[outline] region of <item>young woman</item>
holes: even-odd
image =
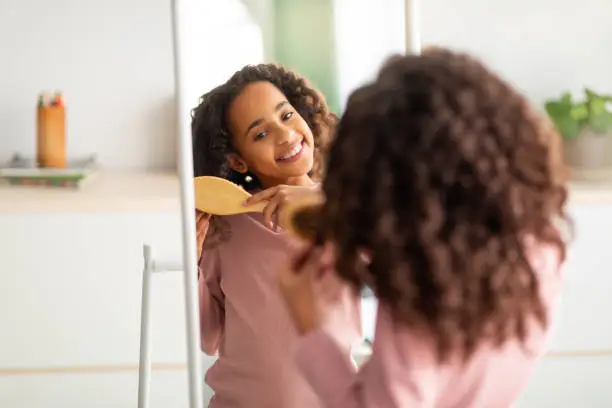
[[[199,236],[202,249],[199,273],[200,314],[202,346],[205,353],[220,357],[206,375],[207,384],[216,392],[209,407],[315,408],[321,406],[317,396],[299,374],[291,357],[298,335],[282,302],[276,278],[278,269],[300,245],[276,225],[276,218],[286,202],[318,189],[322,152],[337,118],[329,111],[321,95],[309,86],[303,78],[288,70],[271,64],[244,67],[222,85],[203,96],[200,105],[194,110],[192,128],[193,134],[195,175],[223,177],[240,185],[253,194],[250,202],[268,201],[264,214],[246,214],[212,218],[198,213]],[[358,292],[347,290],[344,303],[330,305],[329,327],[341,341],[341,351],[349,358],[351,344],[361,339]],[[327,285],[333,288],[339,281],[330,274]]]
[[[319,245],[311,247],[280,272],[280,282],[288,306],[301,337],[297,351],[297,364],[326,407],[350,408],[361,407],[509,408],[529,381],[538,360],[545,351],[550,325],[562,284],[561,268],[565,258],[566,195],[558,136],[546,120],[538,115],[514,89],[479,62],[464,55],[434,48],[421,56],[396,57],[382,68],[376,80],[353,93],[339,125],[331,150],[323,189],[326,199],[318,223]],[[321,276],[334,273],[355,288],[372,287],[379,301],[372,357],[357,371],[333,335],[321,323],[326,311],[321,306]],[[364,255],[370,260],[366,269],[354,267]]]

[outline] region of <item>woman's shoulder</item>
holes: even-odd
[[[252,235],[253,231],[261,230],[262,225],[256,220],[248,214],[234,214],[236,215],[216,216],[212,216],[209,222],[209,226],[204,243],[204,248],[206,249],[233,242],[239,236]]]

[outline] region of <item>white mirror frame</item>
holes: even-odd
[[[413,54],[417,55],[421,53],[421,37],[420,0],[405,0],[405,38],[406,54]]]
[[[197,277],[197,258],[193,177],[193,155],[191,127],[188,121],[190,107],[182,90],[185,86],[184,81],[182,40],[185,17],[186,10],[182,0],[172,0],[172,18],[176,107],[176,116],[178,132],[178,158],[179,168],[182,229],[183,262],[185,302],[189,405],[190,408],[203,408],[203,385],[199,324],[199,315]]]

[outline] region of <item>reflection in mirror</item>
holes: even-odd
[[[279,269],[295,251],[297,242],[285,233],[282,225],[277,224],[285,203],[317,192],[324,159],[322,155],[350,91],[373,76],[382,61],[394,53],[404,53],[404,0],[387,0],[384,7],[377,7],[375,2],[270,0],[226,0],[213,7],[206,2],[193,0],[182,3],[186,9],[182,26],[181,95],[193,111],[189,124],[193,132],[194,176],[213,176],[231,180],[252,194],[251,203],[260,211],[233,215],[197,214],[201,338],[205,359],[207,399],[212,396],[211,406],[249,406],[249,401],[268,407],[316,407],[317,399],[297,374],[290,361],[298,334],[278,292],[276,277]],[[367,335],[373,333],[374,313],[373,299],[366,300],[361,314],[361,297],[348,290],[342,311],[352,316],[350,325],[340,333],[346,351],[363,344],[362,325]],[[331,274],[326,279],[336,280]]]

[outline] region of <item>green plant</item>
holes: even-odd
[[[612,103],[612,96],[606,95],[598,94],[587,88],[584,91],[585,97],[583,101],[574,101],[570,92],[566,92],[558,99],[553,99],[546,102],[545,107],[547,113],[562,136],[567,139],[573,139],[578,137],[584,128],[589,128],[596,133],[601,134],[607,134],[612,132],[612,110],[609,105]]]

